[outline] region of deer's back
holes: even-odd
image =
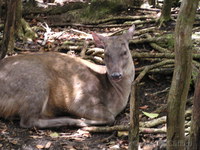
[[[98,94],[94,95],[95,91],[98,91],[99,87],[101,90],[102,83],[100,83],[100,78],[106,78],[106,74],[93,71],[93,67],[99,70],[105,70],[100,67],[96,66],[88,67],[87,62],[65,55],[56,53],[45,53],[43,54],[38,54],[19,56],[10,57],[5,59],[0,62],[0,116],[7,117],[17,115],[27,107],[27,105],[34,105],[41,108],[41,115],[51,116],[64,111],[68,111],[71,113],[76,112],[76,107],[87,103],[87,97],[95,96],[93,104],[100,102],[95,98],[100,96]],[[91,104],[91,101],[88,103]]]

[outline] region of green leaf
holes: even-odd
[[[154,118],[158,117],[159,114],[155,113],[150,113],[142,111],[144,115],[145,115],[150,118]]]
[[[59,137],[59,134],[56,132],[54,132],[50,134],[50,137],[55,138]]]

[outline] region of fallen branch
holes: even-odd
[[[69,51],[74,51],[81,52],[83,46],[75,45],[77,46],[73,45],[62,45],[62,46],[58,48],[58,51],[64,50]]]
[[[42,43],[42,45],[45,45],[47,42],[49,38],[49,36],[52,32],[50,27],[49,29],[49,27],[45,21],[43,26],[42,22],[40,25],[47,31],[44,33],[44,39]]]
[[[73,27],[77,27],[92,28],[109,28],[124,27],[130,27],[130,25],[126,24],[118,25],[120,24],[105,25],[95,25],[85,24],[71,23],[62,23],[56,24],[57,23],[49,25],[52,27],[59,27],[57,26],[61,27],[65,27],[68,26]]]
[[[156,50],[162,53],[170,53],[170,51],[169,50],[162,47],[155,43],[150,43],[150,46]]]
[[[165,89],[161,91],[157,91],[157,92],[151,94],[152,96],[159,95],[160,94],[169,92],[170,88],[171,87],[169,87],[165,88]]]
[[[169,63],[173,63],[175,61],[173,60],[165,60],[163,61],[152,65],[146,66],[145,65],[144,69],[135,80],[134,83],[134,84],[139,83],[142,79],[148,72],[149,71],[154,68],[155,68],[165,65]]]
[[[174,60],[170,59],[169,60],[165,60],[161,62],[156,63],[151,65],[145,66],[138,68],[136,68],[136,71],[141,71],[145,69],[147,66],[149,70],[150,68],[150,70],[161,66],[166,66],[170,64],[174,64]]]
[[[129,130],[129,126],[114,126],[112,127],[84,127],[83,130],[84,130],[95,133],[103,133],[107,132],[120,131],[127,131]],[[160,128],[146,128],[140,127],[139,129],[140,133],[150,133],[148,134],[152,133],[150,134],[155,133],[153,134],[158,133],[166,133],[166,127]]]
[[[111,21],[122,20],[123,18],[123,21],[134,21],[132,24],[138,25],[148,23],[153,23],[157,21],[152,17],[147,19],[149,19],[150,20],[146,20],[144,19],[148,17],[149,16],[130,16],[126,17],[114,17],[102,20],[97,21],[95,22],[91,22],[82,24],[72,23],[63,23],[55,24],[57,23],[49,25],[49,26],[53,27],[58,27],[56,26],[63,27],[69,26],[72,27],[76,27],[93,28],[109,28],[124,27],[128,27],[131,25],[129,24],[104,24],[102,23],[107,23]],[[40,21],[41,21],[40,19],[36,18],[37,19]],[[140,21],[135,21],[134,20],[138,20]],[[141,18],[142,20],[139,19]],[[154,28],[153,26],[152,28]]]
[[[140,29],[142,30],[137,30],[134,35],[137,36],[135,35],[140,35],[146,33],[154,31],[156,28],[157,27],[148,27],[150,28]],[[113,36],[122,32],[128,29],[129,28],[126,28],[119,30],[111,34],[110,36]],[[130,43],[134,42],[134,40],[132,40],[128,43]],[[135,24],[135,25],[137,24],[133,23],[131,24]],[[130,25],[129,24],[129,26],[130,26]],[[155,39],[155,38],[154,37],[154,39]]]
[[[69,29],[72,31],[76,33],[78,33],[84,35],[84,36],[92,38],[91,34],[89,34],[85,32],[75,29]]]
[[[165,135],[166,131],[166,127],[161,127],[163,128],[140,128],[140,133],[145,133],[148,134],[146,133],[151,134],[164,133]]]
[[[147,43],[156,42],[164,40],[164,38],[162,37],[157,38],[153,37],[151,38],[138,39],[134,39],[130,41],[130,44],[140,44]],[[145,31],[140,31],[143,32]],[[146,32],[147,32],[147,31],[146,30]]]
[[[150,32],[154,31],[156,28],[157,27],[151,27],[143,29],[136,31],[137,32],[133,35],[139,35]]]
[[[164,116],[162,117],[148,121],[144,122],[140,122],[140,127],[147,128],[155,127],[156,126],[166,123],[166,116]]]
[[[143,53],[134,52],[132,51],[131,53],[134,59],[135,58],[169,58],[173,59],[175,57],[174,53],[155,53],[141,52]]]
[[[82,129],[92,132],[105,132],[120,131],[128,131],[130,126],[128,125],[117,125],[113,126],[109,127],[110,126],[104,127],[85,127]],[[148,121],[144,122],[140,122],[139,124],[141,128],[149,128],[153,127],[166,123],[166,116],[164,116],[162,117]]]
[[[175,57],[175,54],[173,53],[148,53],[146,52],[140,53],[132,51],[131,52],[132,56],[135,58],[171,58],[171,59]],[[193,59],[200,59],[200,54],[193,54]]]
[[[140,133],[166,133],[166,127],[158,128],[152,128],[157,126],[160,125],[165,124],[166,122],[166,116],[162,116],[162,117],[148,121],[144,122],[141,122],[139,123],[140,127],[139,129]],[[85,127],[82,129],[90,132],[101,132],[101,133],[105,132],[122,131],[128,131],[130,127],[129,125],[117,125],[113,126],[109,127],[110,126],[104,127]],[[186,110],[185,117],[189,116],[190,114],[191,116],[191,109],[187,109],[189,110]]]
[[[105,127],[85,127],[82,129],[90,132],[103,132],[101,133],[106,132],[121,131],[128,131],[129,129],[129,125],[124,125],[126,126],[122,125],[114,125],[116,126],[107,127],[109,126]]]
[[[96,48],[91,48],[87,50],[86,54],[89,55],[95,56],[97,54],[101,54],[101,56],[104,52],[104,49],[100,48],[98,48],[94,47]]]
[[[150,43],[150,46],[155,49],[162,53],[168,53],[171,52],[167,49],[161,47],[155,43]],[[153,37],[149,34],[146,34],[147,39],[148,38],[152,38]]]
[[[156,68],[151,70],[148,72],[153,74],[157,73],[162,74],[167,74],[165,75],[170,74],[172,74],[174,70],[174,68]]]
[[[110,22],[118,20],[117,21],[123,20],[121,21],[127,21],[142,20],[150,19],[154,19],[156,18],[151,15],[145,15],[143,16],[128,16],[124,17],[126,16],[120,17],[122,16],[118,17],[112,17],[96,21],[89,23],[86,24],[90,24],[95,25],[102,24]]]

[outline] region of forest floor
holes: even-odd
[[[105,133],[91,133],[79,128],[65,127],[46,129],[36,129],[38,128],[26,129],[20,128],[18,120],[13,121],[0,119],[0,149],[5,150],[11,149],[34,150],[42,149],[59,150],[105,150],[109,149],[114,150],[121,149],[119,150],[128,149],[128,131],[116,131]],[[73,45],[63,46],[63,44],[67,41],[75,43],[80,43],[80,41],[87,40],[91,38],[89,35],[93,31],[100,33],[112,33],[126,27],[115,27],[101,28],[95,27],[93,28],[86,25],[80,26],[82,25],[73,24],[60,27],[59,26],[55,27],[48,26],[44,24],[39,23],[38,20],[32,19],[28,19],[31,26],[40,26],[42,30],[37,30],[38,38],[33,41],[24,42],[20,40],[16,41],[15,49],[16,53],[31,53],[42,52],[57,51],[67,53],[74,55],[80,56],[81,49],[78,48]],[[150,114],[163,106],[166,108],[167,99],[172,77],[172,72],[167,73],[150,73],[145,76],[139,84],[138,97],[140,104],[140,121],[153,120],[142,112],[147,112]],[[144,150],[148,150],[165,149],[166,137],[166,132],[145,132],[140,132],[139,147]],[[116,117],[115,125],[129,125],[129,115],[130,109],[128,104],[125,110]],[[141,43],[139,44],[134,44],[130,46],[131,51],[152,53],[155,50],[147,43]],[[136,68],[151,64],[151,60],[136,58],[134,60]],[[159,32],[166,32],[174,33],[174,22],[172,22],[163,29]],[[154,23],[145,25],[141,27],[138,24],[138,28],[146,28],[158,26]],[[138,12],[130,13],[130,10],[127,14],[132,16],[139,15],[144,15],[144,13]],[[164,109],[158,113],[159,117],[166,116],[166,110]],[[162,128],[166,126],[165,122],[153,128]],[[51,30],[48,34],[47,39],[45,39],[45,34],[49,28]],[[192,97],[193,88],[191,88],[190,92]],[[159,12],[152,11],[155,15]]]

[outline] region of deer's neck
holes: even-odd
[[[120,112],[126,107],[131,90],[131,85],[134,79],[134,65],[131,65],[128,70],[124,75],[123,79],[121,81],[117,82],[113,81],[110,79],[109,79],[111,86],[110,91],[109,89],[108,100],[109,101],[108,106],[111,110],[110,111],[117,115]]]

